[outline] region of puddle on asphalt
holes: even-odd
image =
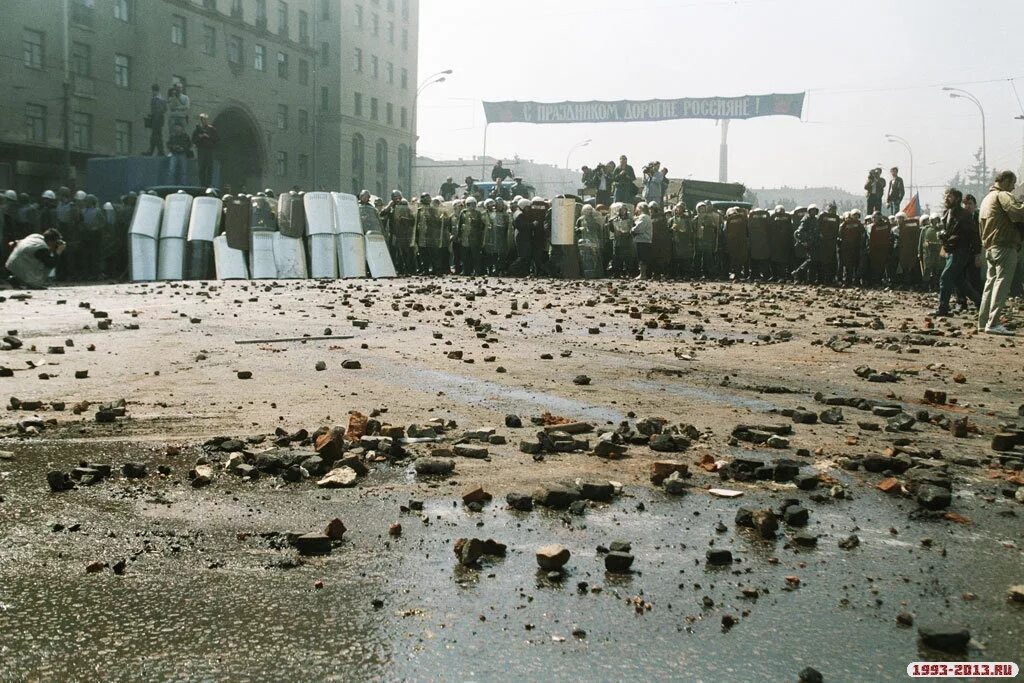
[[[552,394],[513,387],[496,382],[438,371],[417,369],[410,367],[402,371],[403,380],[411,387],[426,391],[445,391],[445,398],[467,404],[475,404],[496,412],[520,414],[534,414],[543,409],[557,415],[600,423],[610,422],[617,423],[625,419],[624,414],[615,409],[589,404],[584,402]]]

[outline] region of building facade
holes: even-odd
[[[412,190],[412,161],[415,119],[413,112],[416,101],[419,0],[340,0],[341,71],[340,96],[342,190],[358,193],[362,188],[385,198],[394,189],[399,189],[407,196]]]
[[[365,179],[386,186],[408,184],[412,95],[415,91],[418,5],[412,0],[17,0],[0,3],[0,39],[5,46],[0,81],[5,96],[0,104],[0,187],[33,193],[65,183],[64,122],[67,118],[72,185],[83,187],[87,158],[94,156],[128,156],[146,153],[151,132],[143,125],[149,110],[151,84],[159,84],[162,96],[173,83],[182,83],[191,101],[189,129],[207,112],[218,128],[219,185],[235,191],[271,188],[352,189],[354,140],[364,140]],[[365,72],[357,71],[351,61],[358,45],[366,53]],[[353,110],[354,92],[362,93],[366,107],[361,114]],[[376,116],[370,116],[370,101],[376,101]]]

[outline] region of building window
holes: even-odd
[[[393,45],[395,41],[395,25],[393,21],[388,21],[387,27],[388,31],[388,37],[389,43]]]
[[[94,23],[94,14],[95,0],[73,0],[70,9],[70,19],[72,23],[87,27],[92,27]]]
[[[203,8],[216,11],[217,9],[217,0],[203,0]]]
[[[310,41],[309,30],[309,16],[307,12],[300,10],[298,15],[299,19],[299,42],[304,45],[309,45]]]
[[[308,85],[309,75],[309,63],[304,59],[300,59],[298,63],[298,76],[300,85]]]
[[[230,13],[231,17],[239,19],[243,19],[244,14],[243,9],[243,4],[242,0],[232,0],[231,4]]]
[[[123,120],[115,120],[115,136],[116,150],[119,155],[126,156],[132,154],[132,126],[131,122]]]
[[[401,73],[401,89],[408,89],[408,71],[406,68],[402,68]]]
[[[288,54],[281,52],[277,52],[277,60],[278,74],[279,78],[286,79],[288,78],[289,63]]]
[[[288,130],[288,119],[289,117],[288,106],[284,104],[280,104],[277,106],[276,125],[279,130]]]
[[[329,111],[330,107],[330,101],[329,90],[327,86],[321,86],[320,93],[320,111],[325,112]]]
[[[408,29],[403,27],[402,32],[401,46],[403,50],[408,50]]]
[[[328,66],[329,60],[330,48],[328,42],[325,41],[321,43],[320,50],[320,65],[324,67]]]
[[[278,0],[278,34],[287,37],[289,32],[289,23],[288,4],[283,0]]]
[[[92,146],[92,115],[80,112],[73,112],[71,120],[71,144],[74,149],[79,150],[89,150]]]
[[[308,168],[309,162],[308,155],[304,154],[298,154],[298,174],[300,178],[305,179],[308,177]]]
[[[131,22],[130,0],[114,0],[114,19],[126,22]]]
[[[409,191],[410,180],[408,172],[409,170],[409,153],[408,148],[404,143],[398,146],[397,157],[397,182],[402,190]]]
[[[204,26],[203,31],[203,50],[204,54],[211,56],[215,55],[216,51],[216,29],[211,26]]]
[[[353,54],[353,65],[354,71],[359,72],[363,72],[362,48],[356,47]]]
[[[354,96],[353,111],[354,115],[359,117],[363,116],[363,97],[361,93],[355,91]]]
[[[229,63],[239,65],[243,62],[243,45],[241,37],[233,35],[228,38],[227,45],[227,56]]]
[[[26,104],[25,115],[26,139],[33,142],[46,142],[46,106],[35,104]]]
[[[409,0],[402,0],[402,15],[403,19],[408,20],[409,18]]]
[[[298,109],[298,129],[301,134],[307,134],[309,131],[309,111],[304,109]]]
[[[262,72],[266,71],[266,48],[262,45],[256,44],[254,47],[254,70]]]
[[[28,29],[25,29],[23,33],[23,53],[24,65],[29,68],[42,69],[44,58],[44,33]]]
[[[387,79],[389,84],[394,84],[394,64],[391,62],[387,62]]]
[[[87,44],[77,42],[73,42],[71,48],[70,65],[70,70],[75,76],[87,77],[91,77],[91,46]]]
[[[358,133],[352,136],[351,147],[351,170],[353,178],[353,194],[358,194],[363,188],[365,184],[364,179],[364,169],[365,145],[363,136]]]
[[[278,151],[276,155],[276,162],[275,166],[276,176],[283,177],[288,174],[288,153],[284,151]]]
[[[379,35],[380,22],[378,14],[374,13],[372,16],[371,27],[371,32],[374,37]]]
[[[386,141],[383,139],[378,139],[376,143],[376,166],[375,164],[376,173],[386,181],[387,173],[387,152],[388,150]]]
[[[371,97],[370,102],[370,120],[377,121],[379,117],[379,111],[378,113],[379,105],[378,98],[374,97]]]
[[[364,11],[362,5],[355,5],[355,27],[361,30],[364,26]]]
[[[179,15],[172,15],[171,32],[171,42],[175,45],[184,47],[186,44],[186,17]]]
[[[372,77],[376,80],[379,76],[379,58],[375,55],[371,55],[371,69]]]
[[[258,27],[266,29],[267,24],[267,17],[266,0],[255,0],[255,22]]]
[[[321,20],[330,20],[330,0],[319,0],[320,6],[320,16]]]
[[[408,111],[406,107],[402,107],[400,113],[400,125],[403,129],[408,127]]]
[[[393,127],[394,121],[394,108],[392,102],[386,102],[386,124]]]
[[[114,81],[116,85],[125,88],[130,88],[130,58],[126,55],[114,54]]]

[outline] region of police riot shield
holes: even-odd
[[[303,197],[304,210],[306,219],[306,233],[309,235],[332,234],[336,233],[334,204],[330,192],[308,192]]]
[[[281,194],[279,198],[277,220],[280,233],[288,238],[300,238],[305,236],[305,216],[302,197],[295,192]]]
[[[157,280],[175,281],[183,279],[184,275],[185,249],[186,242],[185,238],[168,237],[159,239]]]
[[[218,231],[222,212],[222,203],[220,199],[213,197],[199,197],[193,200],[192,204],[187,236],[189,241],[198,241],[211,242]]]
[[[574,198],[561,197],[552,199],[551,210],[551,246],[558,246],[570,245],[574,244],[574,230],[576,218],[576,202]]]
[[[216,275],[218,280],[239,279],[248,279],[248,272],[243,251],[230,247],[227,235],[220,235],[213,240]]]
[[[160,234],[160,238],[173,238],[182,239],[186,237],[193,199],[191,195],[180,193],[168,195],[164,201],[164,208]]]
[[[337,235],[330,234],[311,234],[307,239],[308,244],[310,277],[317,279],[334,279],[338,277],[338,266],[336,242]]]
[[[372,278],[386,278],[395,277],[396,273],[387,244],[383,235],[374,232],[364,236],[366,253],[366,260]]]
[[[224,210],[225,233],[228,247],[243,252],[249,249],[251,229],[250,224],[250,209],[249,202],[243,199],[237,198],[225,203]]]
[[[129,233],[135,235],[141,235],[155,239],[159,237],[164,201],[155,195],[143,194],[138,197],[130,226]]]
[[[578,249],[580,269],[582,276],[589,279],[600,278],[602,269],[602,257],[600,248],[598,244],[588,239],[581,239],[578,243]]]
[[[273,279],[277,277],[277,267],[274,252],[274,232],[263,230],[252,231],[249,253],[249,268],[252,279]]]
[[[339,273],[342,278],[362,278],[367,276],[367,248],[363,235],[352,233],[341,233],[336,236],[337,258]]]
[[[274,255],[277,277],[283,279],[306,279],[308,275],[304,244],[302,239],[289,237],[279,233],[273,233],[274,241]]]
[[[291,227],[291,214],[292,194],[285,192],[278,196],[277,201],[277,226],[279,231],[283,234],[289,234]]]
[[[252,232],[261,231],[276,231],[276,222],[269,199],[262,196],[252,197],[251,204],[250,224]]]
[[[303,237],[306,233],[306,219],[304,199],[304,193],[292,191],[291,214],[291,233],[287,236],[296,237]]]
[[[360,217],[358,201],[354,195],[332,191],[331,196],[335,213],[335,229],[337,233],[363,234],[363,229]]]
[[[214,250],[212,241],[187,241],[186,250],[186,279],[193,280],[206,280],[211,278],[212,273]]]
[[[155,280],[157,276],[157,240],[144,234],[138,233],[130,233],[130,247],[131,259],[130,264],[131,278],[132,282],[146,282]]]
[[[908,275],[918,274],[920,266],[918,258],[919,254],[918,249],[921,230],[918,218],[909,218],[899,230],[899,247],[898,260],[901,271]]]

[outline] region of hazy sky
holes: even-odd
[[[752,187],[832,185],[860,193],[868,167],[899,165],[909,181],[909,158],[904,148],[883,138],[887,132],[909,140],[915,155],[914,184],[938,186],[972,163],[972,154],[981,144],[980,113],[971,101],[950,98],[941,85],[959,86],[981,99],[987,118],[989,168],[1020,167],[1024,122],[1013,119],[1022,111],[1010,80],[1024,96],[1024,0],[421,0],[420,77],[448,68],[455,70],[445,83],[428,86],[419,99],[419,153],[437,158],[471,157],[482,152],[484,124],[481,100],[604,100],[719,96],[808,91],[803,120],[783,116],[732,122],[730,126],[730,179]],[[636,168],[654,158],[669,166],[671,176],[717,180],[719,131],[714,121],[683,120],[647,123],[565,124],[494,124],[488,130],[487,153],[564,165],[570,147],[589,138],[593,143],[572,153],[572,168],[627,154]],[[922,198],[934,203],[941,190],[921,187]]]

